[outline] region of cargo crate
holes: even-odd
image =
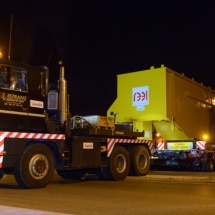
[[[91,115],[93,116],[83,116],[82,118],[88,122],[92,125],[98,128],[114,129],[114,119],[113,117],[109,117],[96,115]]]

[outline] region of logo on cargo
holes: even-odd
[[[132,89],[132,104],[133,106],[137,106],[138,110],[142,110],[144,109],[144,105],[148,105],[149,103],[149,88],[148,86],[145,86],[141,87],[137,87]]]

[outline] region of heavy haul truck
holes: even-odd
[[[159,68],[152,67],[146,70],[117,75],[117,97],[107,112],[107,116],[113,115],[116,121],[125,122],[132,124],[134,130],[139,131],[144,131],[144,136],[141,138],[146,140],[152,153],[151,156],[151,168],[155,169],[159,169],[164,167],[169,168],[183,168],[196,170],[211,171],[214,169],[215,157],[215,99],[215,91],[210,88],[205,86],[201,83],[197,83],[194,79],[191,79],[168,68],[163,65]]]
[[[39,68],[3,59],[0,59],[0,179],[6,174],[14,174],[15,179],[21,187],[28,188],[38,188],[45,187],[50,181],[55,170],[58,174],[64,178],[81,178],[87,173],[97,174],[100,178],[108,180],[121,180],[125,179],[127,175],[132,175],[141,176],[146,175],[150,167],[150,151],[147,143],[143,140],[138,140],[138,137],[144,136],[143,131],[139,132],[127,129],[130,125],[126,126],[122,123],[115,124],[113,117],[102,116],[98,115],[80,116],[71,116],[69,109],[69,97],[67,94],[67,84],[64,73],[64,66],[60,64],[60,76],[57,89],[51,89],[49,82],[49,69],[43,66]]]

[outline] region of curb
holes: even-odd
[[[196,182],[215,183],[215,176],[181,176],[163,175],[145,175],[147,176],[136,177],[128,176],[127,179],[132,180],[139,180],[141,177],[141,180],[150,181],[163,181],[165,180],[177,182],[177,181],[186,182],[191,182],[189,181]]]

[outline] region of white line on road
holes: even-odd
[[[3,215],[12,215],[16,214],[25,215],[69,215],[66,213],[62,213],[54,212],[44,211],[28,209],[20,208],[5,206],[0,205],[0,214]]]

